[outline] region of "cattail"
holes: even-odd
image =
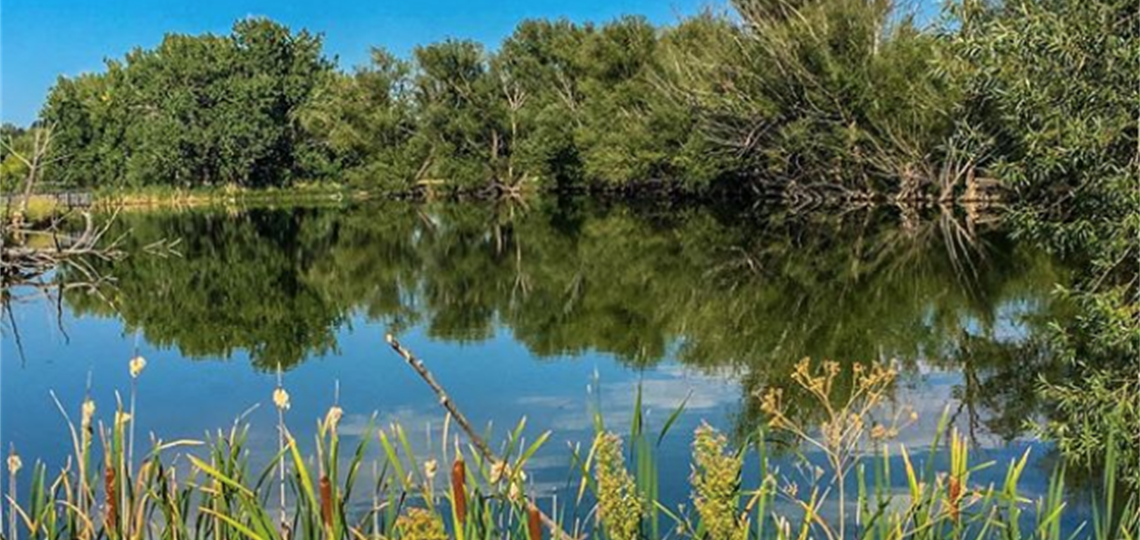
[[[959,515],[959,502],[962,494],[961,491],[961,484],[957,477],[951,476],[948,483],[949,501],[949,510],[952,518],[956,520]]]
[[[466,502],[465,478],[466,473],[464,460],[460,457],[455,460],[451,472],[451,484],[457,522],[456,526],[461,527],[466,521],[466,515],[467,511]]]
[[[528,503],[528,520],[529,540],[542,540],[542,532],[541,515],[539,510],[533,502]]]
[[[327,475],[322,475],[319,482],[321,510],[323,521],[326,527],[331,527],[333,515],[332,500],[332,490],[331,483]]]
[[[106,506],[105,527],[109,530],[115,530],[117,526],[118,501],[116,495],[117,490],[116,483],[116,472],[113,466],[108,465],[105,469],[104,482],[104,486],[106,494]]]

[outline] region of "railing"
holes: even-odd
[[[30,196],[34,198],[54,200],[57,206],[68,208],[84,208],[92,206],[94,199],[93,192],[70,189],[64,186],[42,185]],[[12,204],[18,204],[23,200],[24,196],[18,193],[4,193],[0,198],[0,202],[5,206]]]

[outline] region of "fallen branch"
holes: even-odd
[[[445,390],[435,379],[424,363],[410,351],[403,347],[392,334],[386,334],[386,341],[399,356],[418,374],[437,396],[441,405],[447,410],[467,435],[478,452],[489,462],[497,462],[497,457],[486,442],[476,431],[468,420],[456,406]],[[539,517],[543,523],[550,531],[553,538],[564,540],[579,540],[567,533],[551,518],[539,509]]]

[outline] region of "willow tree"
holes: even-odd
[[[413,184],[425,159],[423,149],[412,145],[411,140],[417,129],[411,83],[412,64],[383,49],[374,48],[368,64],[358,67],[350,74],[335,74],[328,77],[297,114],[304,132],[304,143],[301,147],[303,167],[308,178],[347,182],[353,185],[372,188],[407,189]]]
[[[968,105],[962,110],[970,135],[990,145],[989,169],[1018,194],[1014,217],[1023,233],[1060,254],[1077,269],[1078,282],[1061,293],[1079,308],[1077,316],[1056,326],[1054,349],[1069,368],[1042,382],[1041,389],[1056,407],[1046,431],[1055,438],[1061,451],[1078,462],[1095,463],[1103,457],[1105,445],[1116,444],[1123,453],[1120,460],[1134,485],[1140,485],[1140,408],[1136,374],[1140,369],[1140,280],[1136,263],[1140,251],[1136,240],[1140,232],[1140,141],[1136,119],[1140,93],[1135,77],[1140,65],[1140,18],[1131,2],[1122,0],[1056,0],[992,4],[967,0],[954,11],[960,28],[949,44],[967,85]]]
[[[732,3],[739,17],[705,22],[706,43],[693,43],[687,53],[673,62],[673,91],[695,104],[702,131],[740,176],[776,184],[777,189],[801,188],[833,190],[845,196],[861,196],[907,189],[905,180],[938,159],[939,150],[954,126],[949,114],[955,95],[934,64],[936,37],[919,29],[908,14],[898,12],[890,0],[737,0]]]

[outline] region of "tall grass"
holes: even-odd
[[[400,424],[377,426],[374,415],[353,448],[343,448],[340,435],[341,408],[334,404],[317,424],[314,455],[304,456],[288,424],[289,397],[282,380],[270,397],[278,412],[279,446],[268,463],[252,468],[245,416],[200,440],[153,441],[136,465],[129,458],[133,443],[131,410],[118,402],[104,425],[89,398],[79,404],[80,425],[76,427],[60,403],[72,435],[73,457],[53,475],[37,461],[26,480],[20,456],[12,449],[8,459],[7,537],[46,539],[400,539],[419,540],[515,538],[538,540],[565,532],[570,537],[622,540],[680,538],[719,540],[775,539],[1061,539],[1067,507],[1062,469],[1053,474],[1045,495],[1032,501],[1020,489],[1029,453],[1007,464],[1003,482],[986,485],[973,481],[974,473],[995,464],[973,462],[966,441],[943,419],[924,466],[918,466],[907,448],[893,439],[913,419],[908,409],[890,408],[885,402],[896,373],[887,365],[856,365],[848,375],[837,364],[801,362],[793,380],[826,411],[816,422],[805,422],[786,410],[779,390],[758,395],[769,422],[738,444],[704,423],[694,432],[691,505],[670,506],[658,495],[659,475],[685,472],[658,469],[658,449],[686,407],[682,402],[654,432],[648,426],[638,391],[629,433],[622,437],[595,412],[595,438],[588,448],[573,446],[569,467],[578,492],[548,505],[553,524],[545,524],[526,472],[533,457],[542,451],[548,432],[527,443],[525,419],[507,434],[492,460],[451,432],[449,417],[431,457],[417,455],[406,431]],[[1114,445],[1109,445],[1104,490],[1093,504],[1094,518],[1067,537],[1106,540],[1138,537],[1137,495],[1116,492]],[[788,442],[798,475],[773,463],[768,445]],[[901,461],[906,485],[900,494],[891,488],[891,466]],[[947,451],[950,467],[940,471],[933,453]],[[142,383],[142,361],[131,366],[133,381]],[[30,489],[18,494],[15,488],[22,479]],[[850,375],[853,384],[837,384],[838,378]],[[96,439],[102,447],[98,458],[91,448]]]

